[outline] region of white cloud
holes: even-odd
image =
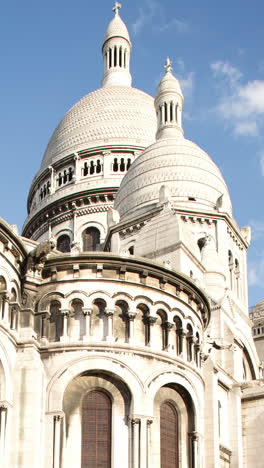
[[[135,35],[139,34],[143,28],[147,23],[153,22],[153,17],[157,16],[158,21],[158,25],[154,25],[154,29],[159,32],[164,32],[170,29],[174,29],[179,33],[186,33],[189,29],[189,24],[185,20],[177,18],[166,19],[165,12],[163,7],[161,1],[155,0],[146,0],[142,7],[138,11],[138,16],[132,25],[132,30]]]
[[[252,238],[254,241],[259,240],[264,240],[264,222],[257,220],[251,220],[249,223],[252,229]]]
[[[263,287],[264,285],[264,260],[263,255],[262,257],[254,261],[249,262],[248,267],[248,282],[249,286],[254,286]]]
[[[237,135],[241,135],[254,136],[258,135],[258,126],[256,122],[257,121],[241,121],[234,124],[234,133]],[[264,159],[263,158],[263,163],[264,163]],[[264,167],[264,165],[263,164],[263,169]]]
[[[214,76],[219,77],[219,76],[226,77],[229,81],[230,85],[235,85],[239,80],[242,76],[242,73],[236,68],[232,66],[229,62],[217,61],[213,63],[210,66],[214,74]]]
[[[254,286],[259,285],[259,283],[260,279],[258,274],[257,273],[257,266],[256,264],[252,264],[248,266],[248,285],[250,286]]]
[[[192,93],[194,85],[194,72],[190,72],[185,76],[178,76],[183,93],[185,97],[190,97]]]
[[[262,175],[264,176],[264,151],[260,151],[258,155],[259,155],[260,166]],[[264,229],[263,227],[263,231],[264,233]]]
[[[156,12],[160,7],[160,5],[158,1],[154,0],[145,0],[145,5],[139,9],[139,15],[138,17],[132,25],[132,30],[135,35],[139,34],[143,27],[152,19]]]
[[[220,99],[216,109],[218,115],[226,121],[236,135],[255,136],[260,133],[260,129],[264,123],[264,81],[257,80],[253,80],[243,84],[241,80],[243,76],[240,70],[230,64],[229,62],[218,61],[211,64],[210,66],[214,76],[222,86],[222,90]]]
[[[176,32],[183,33],[188,32],[189,28],[189,24],[185,21],[180,19],[174,18],[173,19],[158,26],[155,28],[160,32],[164,32],[170,29],[175,29]]]

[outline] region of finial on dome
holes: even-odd
[[[115,12],[115,16],[119,15],[119,9],[122,8],[122,4],[118,2],[115,2],[115,4],[112,10],[113,11]]]
[[[172,62],[169,57],[167,57],[166,62],[164,66],[164,67],[166,71],[166,73],[168,72],[172,72],[173,68],[172,67]]]
[[[155,104],[158,120],[158,128],[156,136],[157,139],[166,138],[171,138],[183,135],[182,122],[182,115],[183,97],[179,81],[172,75],[172,62],[169,57],[168,57],[164,66],[166,72],[159,84],[157,90],[157,96],[155,100]]]

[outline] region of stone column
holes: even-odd
[[[80,180],[80,176],[81,162],[80,158],[78,154],[75,154],[74,158],[75,166],[75,180],[78,182]]]
[[[164,340],[164,350],[166,351],[170,351],[171,349],[170,336],[170,332],[174,325],[174,324],[169,322],[165,322],[163,325],[165,335]]]
[[[51,468],[60,468],[60,462],[61,442],[61,427],[63,416],[60,414],[54,416],[54,425],[53,446],[53,467]]]
[[[105,313],[107,317],[107,333],[106,340],[108,341],[112,341],[114,340],[113,331],[113,320],[114,310],[110,309],[105,309]]]
[[[84,337],[87,341],[90,337],[90,335],[91,319],[92,309],[84,308],[82,308],[85,319],[85,333]]]
[[[193,431],[192,433],[189,433],[190,446],[191,452],[191,468],[198,468],[199,464],[198,459],[199,459],[198,455],[199,451],[199,435],[197,432]]]
[[[161,124],[164,125],[165,121],[165,107],[164,102],[161,106]]]
[[[60,341],[66,342],[68,339],[68,329],[67,331],[68,320],[69,310],[67,309],[63,309],[65,310],[61,310],[61,313],[63,317],[63,326],[62,335],[60,339]]]
[[[55,172],[52,166],[49,166],[50,176],[50,192],[51,194],[55,192]]]
[[[139,442],[140,426],[140,419],[138,418],[133,418],[132,416],[131,420],[132,440],[132,468],[141,468],[139,464],[140,457],[139,450],[140,446]]]
[[[11,320],[10,327],[13,331],[14,330],[17,328],[17,324],[18,316],[19,306],[16,304],[11,306]]]
[[[149,316],[147,317],[148,331],[148,346],[152,347],[152,328],[155,323],[156,323],[157,319],[158,318],[153,316]]]
[[[187,345],[188,347],[187,354],[191,362],[194,361],[194,349],[195,337],[192,335],[188,335],[186,339],[187,339]]]
[[[153,420],[152,418],[148,418],[147,421],[147,453],[146,468],[152,468],[151,465],[151,453],[150,449],[151,437],[151,425],[153,424]]]
[[[188,332],[187,330],[182,328],[181,330],[180,328],[180,334],[182,346],[181,357],[182,357],[187,360],[187,342],[186,337]]]
[[[2,294],[2,318],[4,323],[8,323],[9,305],[9,294],[6,292]]]
[[[127,315],[128,317],[128,341],[129,343],[133,343],[134,341],[134,320],[136,316],[136,312],[130,311],[129,310]]]
[[[0,403],[0,459],[1,467],[4,467],[5,453],[5,446],[6,430],[7,416],[7,412],[8,408],[6,403]]]
[[[41,314],[41,339],[47,339],[48,337],[47,324],[47,320],[50,316],[49,312],[47,311],[46,311]]]
[[[196,343],[194,346],[194,348],[195,360],[198,367],[202,366],[201,365],[201,359],[200,352],[201,348],[200,344]]]

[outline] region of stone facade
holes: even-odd
[[[246,251],[250,241],[250,228],[239,228],[232,216],[232,207],[227,187],[219,170],[208,155],[196,145],[185,139],[182,126],[183,95],[178,80],[173,76],[171,64],[167,59],[165,74],[158,87],[156,100],[132,87],[129,66],[131,44],[128,31],[119,14],[120,4],[116,1],[115,15],[108,27],[103,44],[104,71],[102,88],[86,96],[69,111],[55,131],[45,153],[40,170],[33,180],[28,199],[28,214],[21,237],[15,227],[0,219],[0,467],[25,468],[163,468],[248,468],[261,466],[263,405],[264,401],[262,365],[253,340],[247,301]]]

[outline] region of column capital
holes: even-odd
[[[113,316],[115,311],[114,309],[106,308],[105,311],[106,316],[109,317]]]
[[[90,316],[92,313],[92,309],[90,308],[83,308],[82,311],[85,316],[88,316],[86,315]]]
[[[63,316],[68,316],[70,312],[70,310],[68,309],[61,309],[60,311]]]
[[[196,441],[198,441],[200,436],[200,435],[197,431],[193,431],[188,434],[191,439],[191,440]]]
[[[148,320],[149,325],[153,326],[156,322],[157,321],[157,317],[153,316],[151,316],[151,315],[147,317],[147,322]]]
[[[8,409],[8,405],[9,404],[5,403],[0,402],[0,411],[4,411],[2,410],[7,411]]]
[[[44,311],[40,311],[39,314],[41,317],[42,318],[50,318],[50,314],[51,315],[49,311],[47,310],[42,310]]]
[[[141,418],[139,416],[135,415],[129,415],[128,419],[129,419],[132,425],[139,424],[140,424],[141,420]]]
[[[163,323],[164,328],[169,331],[174,327],[174,323],[172,323],[167,321]]]
[[[54,422],[61,422],[63,419],[63,415],[61,414],[57,414],[53,416]]]
[[[6,290],[2,290],[0,294],[1,294],[4,300],[9,302],[11,299],[11,293]]]
[[[137,314],[136,311],[129,310],[127,313],[127,316],[130,321],[133,321],[135,318]]]
[[[149,426],[153,424],[154,420],[154,418],[152,418],[148,417],[147,420],[147,426]]]

